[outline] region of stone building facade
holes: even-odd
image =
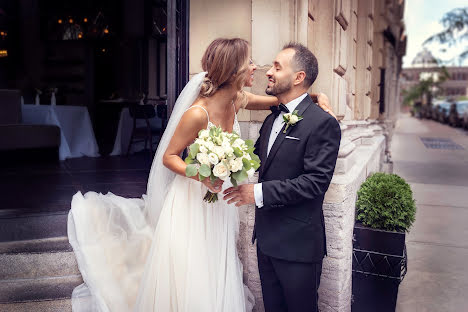
[[[325,198],[324,209],[326,228],[328,256],[324,262],[319,294],[321,311],[351,311],[352,286],[352,243],[356,194],[358,188],[370,173],[385,170],[389,167],[389,148],[393,126],[400,108],[398,79],[406,44],[403,21],[404,0],[259,0],[190,0],[190,33],[189,54],[191,75],[201,71],[200,59],[209,42],[218,37],[241,37],[251,42],[253,60],[257,65],[252,93],[263,94],[267,84],[266,73],[277,53],[286,42],[293,41],[303,43],[316,55],[319,62],[319,77],[310,90],[327,94],[342,127],[342,140],[334,176]],[[240,254],[244,264],[244,279],[257,298],[256,311],[263,311],[255,248],[250,242],[254,221],[254,206],[241,207],[241,231],[239,243]],[[269,112],[241,111],[239,115],[243,137],[256,140],[260,126]]]

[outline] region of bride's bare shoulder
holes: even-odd
[[[200,126],[205,127],[208,121],[207,112],[205,111],[206,109],[206,104],[204,100],[205,99],[197,99],[186,111],[183,116],[181,121],[185,123],[185,122],[189,122],[195,126]]]

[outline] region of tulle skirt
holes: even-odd
[[[237,253],[236,244],[239,232],[239,219],[237,206],[227,204],[221,197],[214,205],[202,201],[207,189],[200,182],[177,175],[168,190],[156,228],[152,230],[145,217],[145,199],[128,199],[109,193],[105,195],[89,192],[83,196],[80,192],[74,195],[68,221],[68,236],[77,258],[79,268],[85,283],[74,290],[72,297],[73,311],[77,312],[88,311],[110,312],[125,311],[155,311],[162,312],[199,311],[228,312],[251,311],[253,307],[253,296],[242,281],[242,266]]]

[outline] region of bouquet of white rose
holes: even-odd
[[[186,171],[186,176],[191,177],[198,175],[200,181],[210,177],[211,183],[219,179],[225,181],[229,179],[234,186],[252,176],[256,170],[260,165],[260,160],[258,156],[253,153],[254,149],[252,140],[242,140],[236,132],[230,133],[222,131],[219,127],[214,126],[209,129],[201,130],[196,140],[189,148],[189,155],[184,159],[187,164]],[[208,191],[204,198],[205,201],[212,203],[218,199],[217,194]]]

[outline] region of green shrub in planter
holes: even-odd
[[[358,192],[358,198],[356,204],[356,219],[365,225],[371,228],[389,231],[396,231],[401,232],[408,231],[415,219],[416,206],[412,191],[408,183],[396,174],[374,173],[362,184]]]

